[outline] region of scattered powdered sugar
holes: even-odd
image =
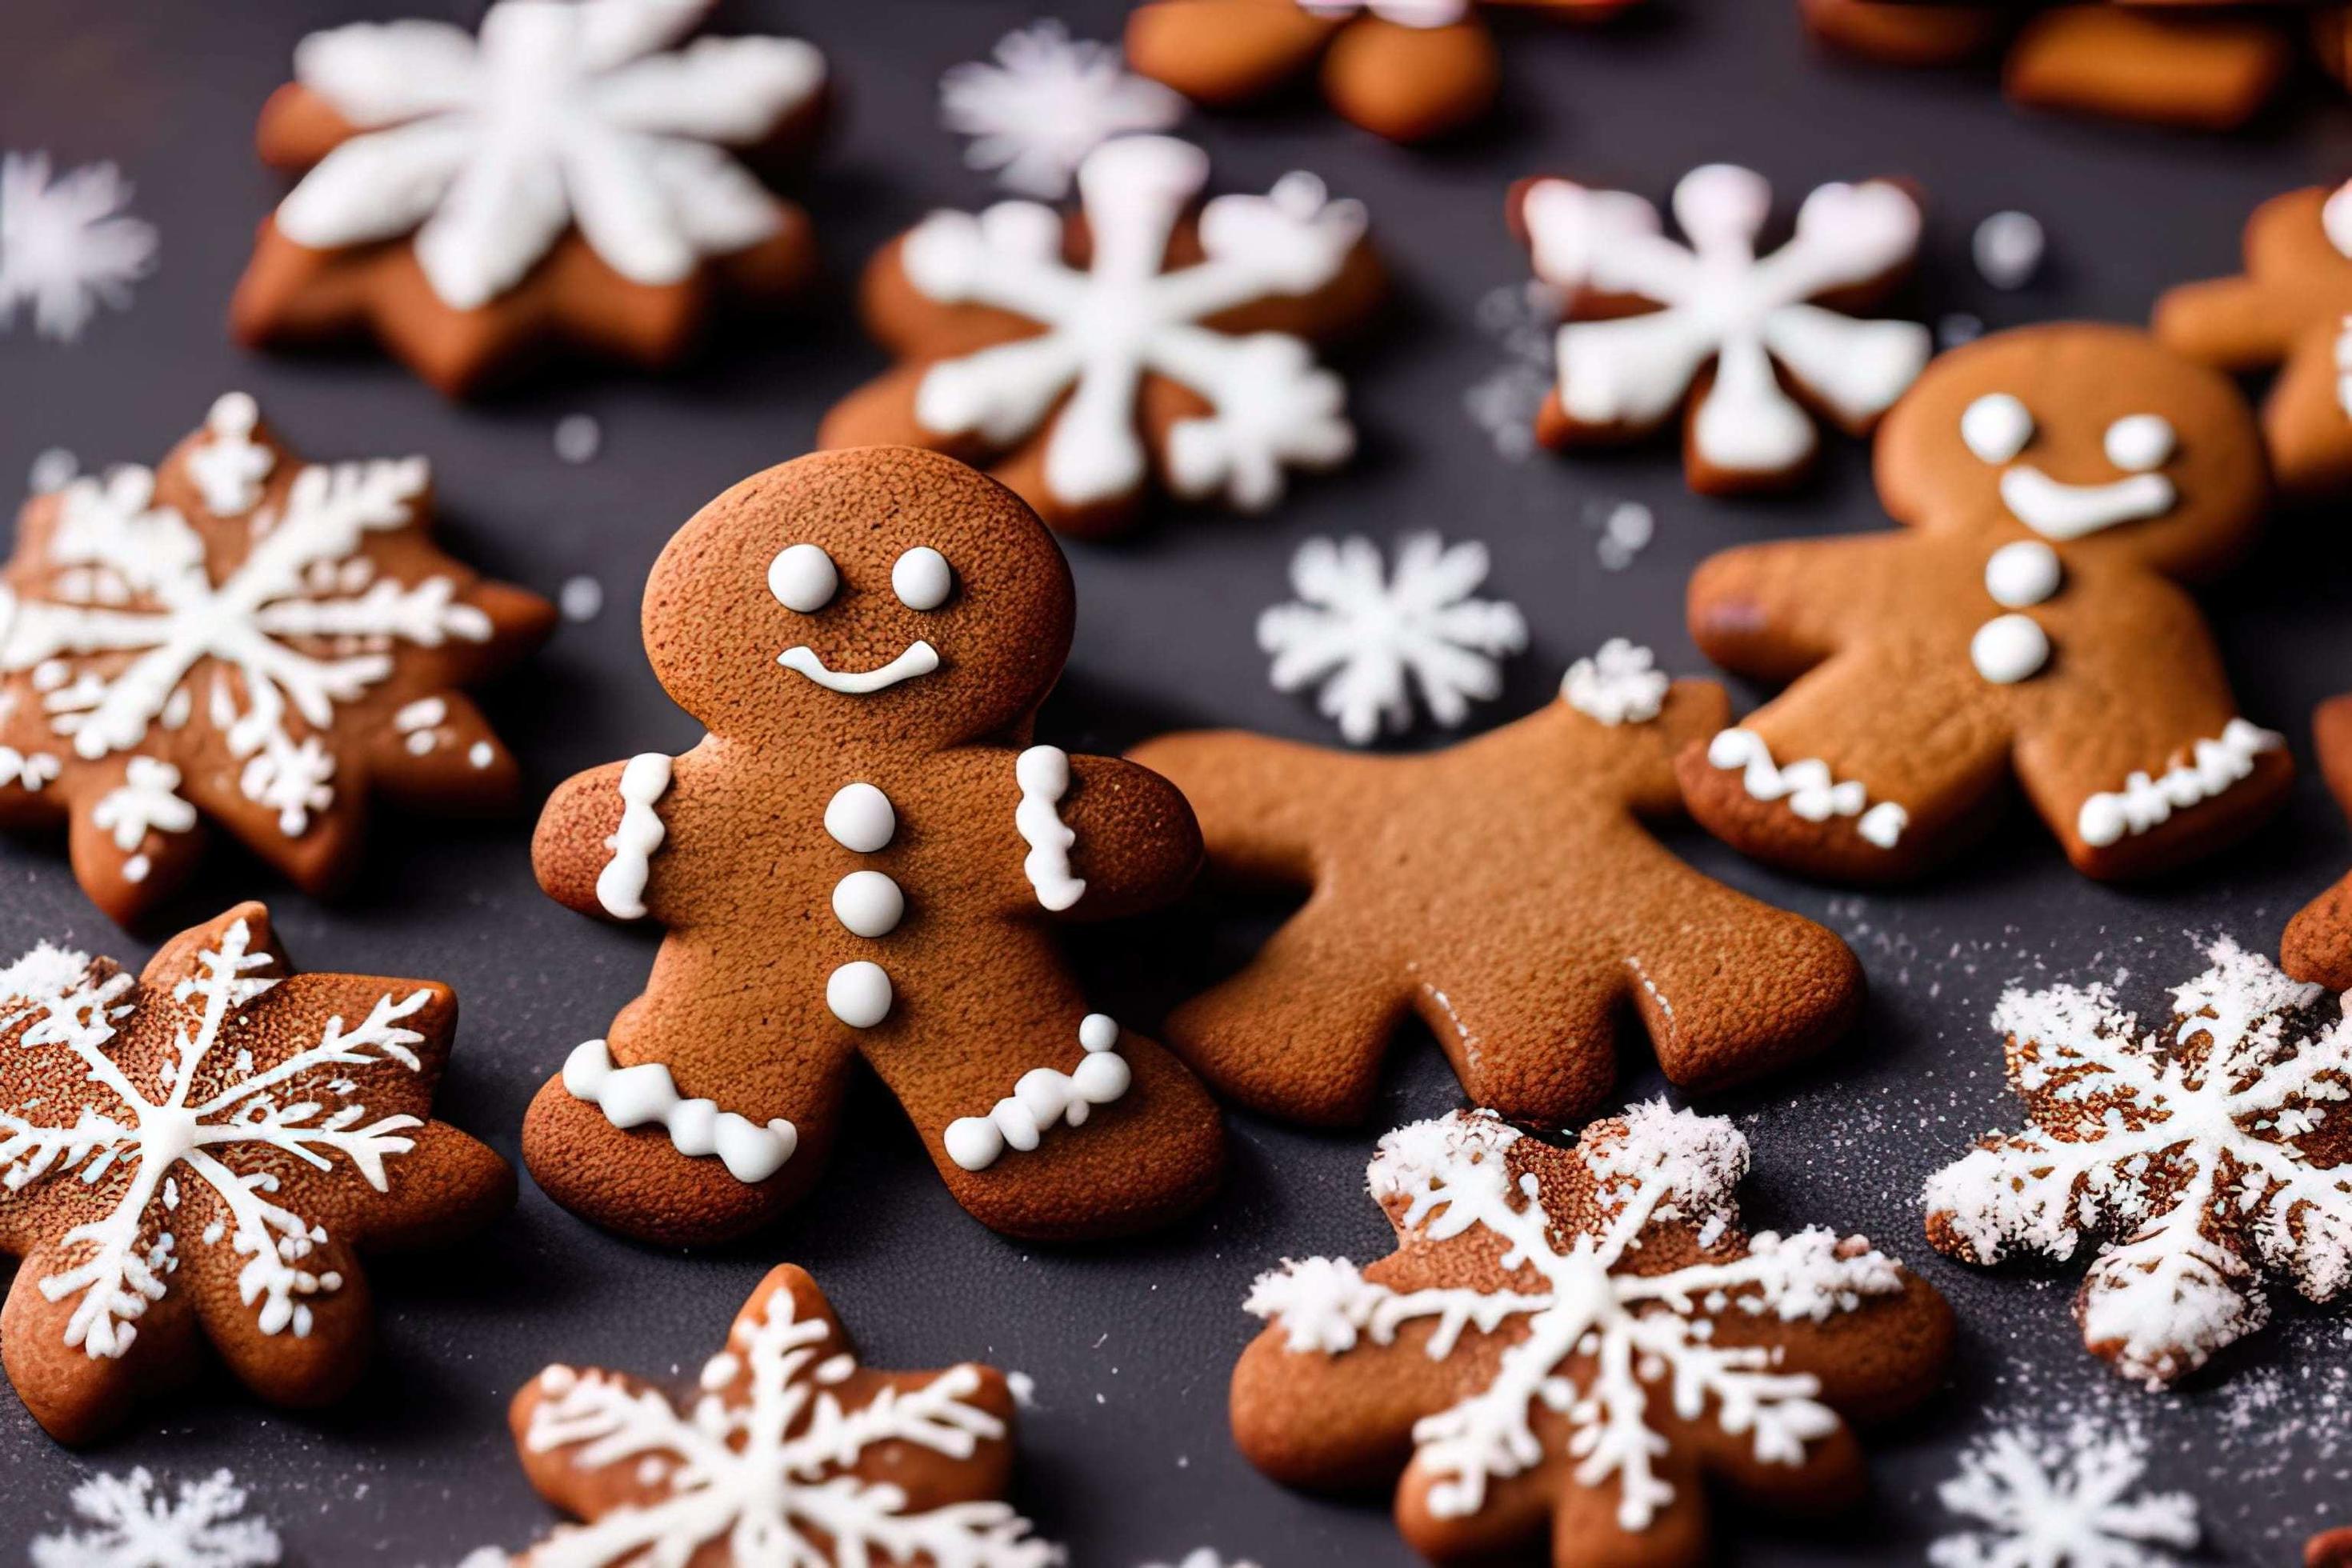
[[[1024,1372],[1010,1371],[1005,1373],[1006,1384],[1018,1409],[1030,1410],[1036,1408],[1036,1386],[1034,1379]]]
[[[1492,288],[1477,300],[1474,318],[1478,328],[1500,345],[1506,360],[1464,392],[1463,407],[1474,425],[1485,432],[1498,455],[1514,462],[1527,459],[1536,451],[1534,423],[1553,382],[1553,334],[1565,310],[1560,290],[1539,279]]]
[[[79,475],[79,462],[75,454],[68,449],[53,447],[37,453],[28,469],[27,481],[28,489],[32,494],[49,494],[62,489]]]
[[[2047,243],[2042,225],[2030,214],[2010,210],[1993,213],[1979,224],[1972,235],[1971,255],[1979,273],[1990,286],[2002,290],[2017,290],[2031,283],[2042,265]]]
[[[583,623],[594,619],[603,608],[604,596],[601,583],[593,576],[582,574],[567,578],[559,590],[558,602],[561,614],[566,622]]]
[[[594,460],[602,449],[603,433],[600,422],[593,416],[584,413],[573,413],[560,419],[554,426],[552,437],[553,448],[559,458],[567,464],[584,465]]]
[[[1622,500],[1611,502],[1588,502],[1584,510],[1584,523],[1601,533],[1595,550],[1601,567],[1614,573],[1627,569],[1655,537],[1655,519],[1651,508],[1638,501]]]

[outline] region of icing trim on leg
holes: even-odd
[[[1865,787],[1857,780],[1836,781],[1825,761],[1814,757],[1776,765],[1763,737],[1750,730],[1736,727],[1718,731],[1709,743],[1706,760],[1717,769],[1741,771],[1746,792],[1754,799],[1767,802],[1785,800],[1792,813],[1808,822],[1822,823],[1834,816],[1854,818],[1857,835],[1883,850],[1894,850],[1910,821],[1906,807],[1892,802],[1870,803]]]
[[[763,1127],[737,1113],[719,1110],[713,1100],[680,1098],[667,1067],[656,1061],[615,1068],[605,1040],[593,1038],[574,1047],[566,1059],[560,1080],[573,1098],[594,1104],[614,1127],[625,1130],[652,1123],[660,1124],[679,1153],[693,1157],[716,1155],[734,1178],[749,1185],[768,1179],[789,1161],[797,1148],[797,1130],[788,1119],[771,1120]]]
[[[1131,1081],[1131,1069],[1116,1049],[1120,1037],[1119,1026],[1106,1015],[1089,1014],[1079,1024],[1079,1041],[1087,1054],[1071,1074],[1041,1067],[1022,1075],[1012,1096],[1000,1100],[986,1116],[959,1118],[943,1131],[942,1143],[950,1159],[964,1171],[977,1172],[990,1167],[1008,1148],[1023,1153],[1037,1149],[1044,1131],[1063,1121],[1073,1127],[1082,1125],[1093,1107],[1111,1103],[1124,1095]]]
[[[2119,791],[2095,794],[2084,802],[2077,817],[2077,834],[2091,847],[2106,847],[2127,837],[2147,833],[2167,822],[2174,813],[2215,799],[2252,774],[2255,756],[2284,746],[2284,737],[2239,717],[2230,721],[2220,738],[2196,741],[2189,759],[2154,777],[2144,772],[2131,773]]]

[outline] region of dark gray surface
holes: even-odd
[[[1535,635],[1490,722],[1543,701],[1566,662],[1612,633],[1649,640],[1672,669],[1700,668],[1679,626],[1683,582],[1709,549],[1769,535],[1880,527],[1861,448],[1837,444],[1821,484],[1783,503],[1720,506],[1685,495],[1670,442],[1619,459],[1502,461],[1462,412],[1462,395],[1502,359],[1473,317],[1481,295],[1527,275],[1499,215],[1509,177],[1559,171],[1660,196],[1690,163],[1732,156],[1768,172],[1789,200],[1820,180],[1892,171],[1917,177],[1933,203],[1920,312],[1973,311],[1998,325],[2066,314],[2137,321],[2166,283],[2231,268],[2250,205],[2352,163],[2352,111],[2305,107],[2229,142],[2023,118],[1978,73],[1913,76],[1823,63],[1804,46],[1785,0],[1661,0],[1657,15],[1610,34],[1512,28],[1507,110],[1491,134],[1435,153],[1392,150],[1304,103],[1254,117],[1195,120],[1224,188],[1256,188],[1297,165],[1368,201],[1402,294],[1395,320],[1349,365],[1367,454],[1266,520],[1169,514],[1126,543],[1074,549],[1082,620],[1066,684],[1044,714],[1043,738],[1096,749],[1202,721],[1328,739],[1308,705],[1270,692],[1250,630],[1297,541],[1318,532],[1433,528],[1486,540]],[[0,1563],[63,1518],[68,1486],[90,1465],[146,1464],[174,1478],[233,1465],[302,1562],[445,1563],[484,1542],[520,1547],[550,1522],[514,1465],[501,1415],[509,1393],[551,1358],[659,1373],[698,1364],[765,1266],[787,1258],[814,1269],[876,1364],[914,1367],[979,1356],[1036,1380],[1024,1436],[1024,1505],[1086,1565],[1172,1561],[1204,1542],[1272,1567],[1405,1561],[1380,1499],[1338,1503],[1289,1495],[1252,1473],[1225,1436],[1224,1379],[1255,1325],[1237,1307],[1253,1274],[1287,1254],[1383,1252],[1387,1230],[1360,1185],[1372,1131],[1313,1136],[1235,1115],[1228,1190],[1196,1221],[1142,1243],[1058,1253],[1005,1243],[951,1205],[884,1095],[867,1086],[835,1169],[803,1212],[755,1243],[688,1257],[628,1246],[572,1221],[526,1184],[519,1211],[470,1250],[376,1273],[383,1345],[363,1393],[331,1415],[286,1415],[215,1385],[87,1456],[60,1449],[0,1398]],[[721,26],[803,32],[829,51],[849,110],[808,192],[835,280],[814,321],[668,380],[580,374],[485,407],[451,408],[387,361],[252,360],[224,342],[223,306],[277,184],[250,157],[251,119],[304,30],[356,16],[475,10],[473,5],[6,0],[0,6],[0,145],[121,162],[163,239],[161,272],[72,348],[0,337],[0,475],[59,445],[92,464],[155,458],[226,387],[246,386],[309,456],[429,453],[457,552],[550,595],[576,573],[600,580],[608,605],[492,697],[491,710],[535,782],[695,735],[650,679],[633,627],[637,585],[668,532],[728,482],[803,450],[824,407],[881,363],[845,320],[841,288],[873,245],[932,205],[988,199],[931,110],[937,72],[979,55],[1029,7],[970,0],[730,6]],[[1857,1036],[1823,1065],[1728,1102],[1756,1143],[1753,1218],[1859,1226],[1919,1266],[1959,1309],[1965,1335],[1951,1390],[1916,1424],[1875,1440],[1875,1512],[1832,1537],[1727,1526],[1739,1563],[1911,1561],[1943,1524],[1931,1495],[1964,1438],[1993,1421],[2137,1418],[2156,1440],[2155,1480],[2201,1497],[2217,1561],[2284,1563],[2315,1521],[2352,1517],[2352,1323],[2281,1301],[2281,1321],[2182,1394],[2143,1396],[2082,1353],[2066,1305],[2078,1268],[1971,1272],[1929,1253],[1913,1204],[1920,1178],[1986,1127],[2015,1124],[1986,1017],[2005,984],[2116,973],[2152,1005],[2219,931],[2268,949],[2287,915],[2352,858],[2342,825],[2309,776],[2282,823],[2243,852],[2173,885],[2116,890],[2078,880],[2038,832],[2013,828],[1954,878],[1904,894],[1856,897],[1772,877],[1687,834],[1676,847],[1710,871],[1845,932],[1869,968],[1874,1000]],[[265,896],[303,965],[440,976],[459,991],[465,1021],[440,1111],[509,1153],[529,1094],[640,984],[652,942],[572,917],[535,892],[521,824],[479,829],[383,821],[355,896],[322,908],[225,853],[180,914]],[[2248,713],[2306,743],[2312,704],[2347,684],[2347,553],[2338,509],[2293,519],[2211,606]],[[1183,917],[1103,934],[1082,955],[1109,1011],[1142,1025],[1252,934]],[[0,845],[0,949],[50,937],[143,957],[82,900],[57,843]],[[1969,228],[2011,205],[2049,226],[2054,262],[2036,289],[1996,297],[1967,266]],[[1378,1115],[1381,1126],[1458,1103],[1442,1058],[1418,1036],[1398,1048]],[[1658,541],[1623,574],[1597,567],[1590,508],[1622,497],[1656,508]],[[555,460],[551,427],[574,409],[602,420],[604,455],[584,468]],[[1111,36],[1120,5],[1064,5],[1081,35]],[[1627,1092],[1657,1087],[1636,1051]]]

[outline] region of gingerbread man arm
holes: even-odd
[[[2287,928],[2282,942],[2282,966],[2297,980],[2319,984],[2337,991],[2352,991],[2352,877],[2346,877],[2295,916]],[[2328,784],[2347,815],[2352,815],[2352,695],[2335,699],[2321,707],[2315,721],[2315,741]]]
[[[1147,768],[1118,758],[1080,755],[1064,757],[1069,784],[1051,810],[1062,829],[1075,837],[1066,853],[1069,874],[1084,889],[1063,911],[1071,920],[1094,921],[1118,918],[1160,907],[1179,898],[1198,873],[1202,858],[1202,837],[1191,807],[1175,785]],[[1030,804],[1042,798],[1025,785],[1041,768],[1052,775],[1056,770],[1045,752],[1062,756],[1055,748],[1033,747],[1016,761],[1016,783],[1023,784],[1021,811],[1037,816]],[[1048,891],[1029,873],[1030,898],[1043,903]],[[1023,828],[1031,857],[1038,851]]]
[[[582,914],[615,920],[652,919],[665,925],[656,873],[676,802],[670,795],[677,761],[664,752],[646,752],[624,763],[613,763],[576,774],[557,787],[542,809],[532,839],[532,865],[540,886],[550,897]]]
[[[1904,534],[1888,533],[1843,538],[1780,542],[1727,550],[1707,558],[1693,575],[1685,596],[1688,629],[1703,654],[1718,665],[1753,679],[1777,683],[1791,681],[1848,644],[1887,605],[1900,599],[1906,546],[1913,542]],[[1835,594],[1822,592],[1823,582],[1838,583]]]
[[[2345,266],[2327,240],[2321,213],[2328,192],[2314,187],[2289,192],[2263,203],[2249,218],[2244,242],[2245,271],[2240,275],[2188,283],[2167,291],[2158,300],[2150,323],[2158,340],[2179,353],[2222,369],[2243,373],[2278,363],[2313,324],[2314,310],[2296,284],[2302,279],[2325,277]]]

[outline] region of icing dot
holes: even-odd
[[[2177,435],[2172,426],[2159,415],[2143,414],[2120,418],[2109,426],[2105,437],[2105,449],[2111,463],[2129,472],[2144,472],[2158,468],[2170,458],[2177,447]]]
[[[830,601],[838,586],[838,574],[827,552],[817,546],[803,542],[788,546],[775,556],[768,568],[768,584],[773,596],[785,607],[802,613],[814,613]]]
[[[834,970],[826,982],[826,1000],[829,1010],[843,1023],[854,1028],[869,1028],[880,1023],[889,1013],[893,998],[892,985],[887,973],[877,964],[868,961],[854,961]]]
[[[909,608],[919,611],[933,610],[945,602],[952,587],[952,571],[944,555],[929,546],[917,546],[902,553],[892,566],[892,587],[898,598]]]
[[[1118,1045],[1120,1037],[1119,1026],[1108,1016],[1101,1014],[1089,1014],[1083,1018],[1079,1029],[1079,1039],[1082,1048],[1090,1053],[1110,1050]]]
[[[568,578],[561,586],[558,602],[562,617],[569,622],[579,623],[593,619],[602,610],[604,596],[600,582],[593,577],[583,574]]]
[[[2032,215],[2017,211],[2001,211],[1990,216],[1979,224],[1972,237],[1972,256],[1980,276],[1997,289],[2012,290],[2025,287],[2039,268],[2046,247],[2043,227]]]
[[[992,1121],[984,1117],[964,1117],[951,1122],[943,1134],[943,1145],[950,1159],[963,1170],[976,1172],[991,1165],[1004,1151],[1003,1136]]]
[[[2051,652],[2047,635],[2034,619],[2018,613],[1995,617],[1979,627],[1971,641],[1970,658],[1980,676],[1994,684],[2013,684],[2031,678],[2043,668]]]
[[[895,834],[895,813],[887,798],[879,788],[862,781],[844,785],[829,801],[823,818],[825,831],[837,843],[856,853],[876,853],[887,846]]]
[[[2006,463],[2021,452],[2033,436],[2034,425],[2031,413],[2020,399],[2004,392],[1984,395],[1969,405],[1961,418],[1961,436],[1969,449],[1981,460],[1990,464]]]
[[[602,432],[600,424],[593,416],[583,413],[576,413],[562,416],[553,428],[552,444],[559,459],[568,464],[580,465],[593,461],[601,450]]]
[[[2009,609],[2020,609],[2044,602],[2059,590],[2063,570],[2056,552],[2047,544],[2035,540],[2009,543],[1992,552],[1985,571],[1986,590],[1995,602]]]
[[[904,914],[903,892],[890,876],[870,869],[853,872],[838,880],[832,895],[832,908],[839,922],[856,936],[877,939],[894,930]]]

